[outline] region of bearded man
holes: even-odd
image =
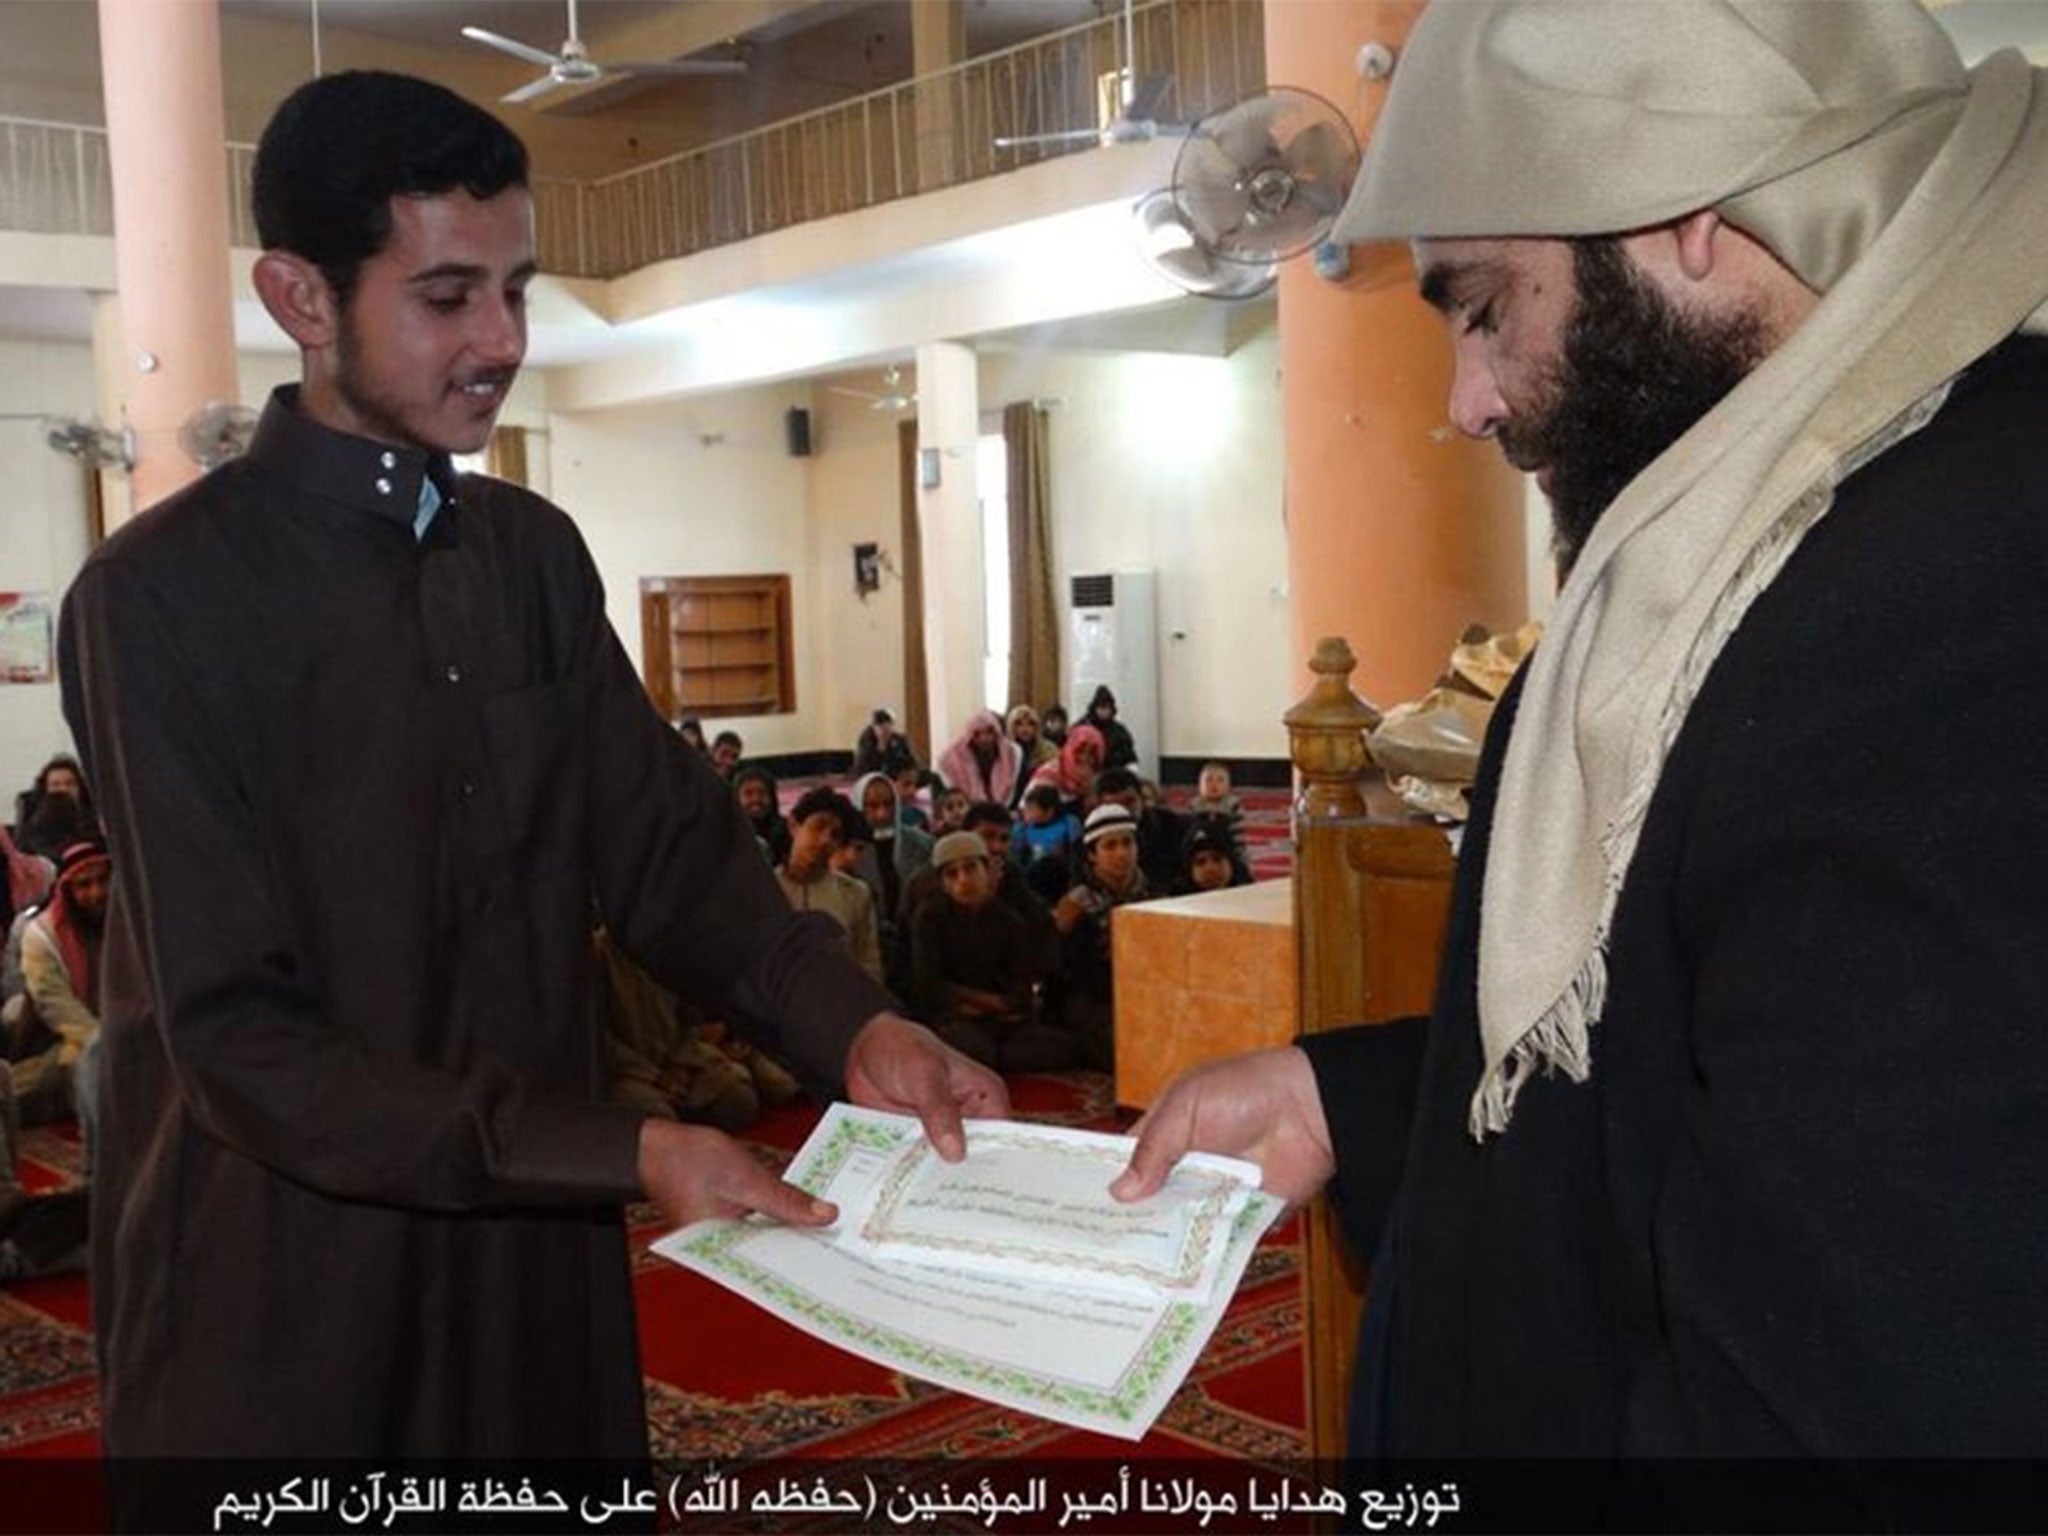
[[[15,1065],[15,1084],[30,1119],[76,1114],[89,1131],[94,1115],[91,1066],[99,1029],[98,971],[112,860],[103,845],[88,840],[63,849],[51,898],[27,923],[22,936],[21,961],[25,994],[50,1043],[36,1056]]]
[[[2048,1153],[2048,889],[2038,877],[2048,816],[2048,708],[2037,703],[2048,490],[2038,446],[2048,407],[2048,86],[2013,52],[1969,70],[1917,4],[1759,0],[1473,0],[1429,7],[1410,38],[1338,236],[1412,239],[1423,296],[1447,317],[1456,359],[1452,419],[1533,473],[1554,504],[1564,582],[1544,641],[1494,717],[1462,855],[1435,1018],[1325,1036],[1189,1073],[1151,1110],[1118,1194],[1141,1197],[1190,1146],[1258,1158],[1270,1188],[1298,1200],[1330,1182],[1355,1240],[1377,1254],[1351,1417],[1355,1454],[1402,1457],[1570,1456],[1666,1503],[1618,1505],[1604,1486],[1592,1519],[1757,1520],[1757,1506],[1716,1505],[1726,1465],[1649,1487],[1635,1458],[2036,1457],[2048,1452],[2048,1215],[2034,1189]],[[1900,1486],[1845,1460],[1819,1476],[1813,1526],[1881,1518]]]

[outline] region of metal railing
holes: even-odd
[[[48,234],[112,235],[112,197],[106,133],[101,129],[15,118],[0,118],[0,230]]]
[[[1001,147],[996,140],[1104,128],[1104,98],[1113,112],[1125,64],[1121,19],[1113,15],[581,186],[574,195],[542,196],[542,266],[549,271],[608,278],[658,262],[921,192],[934,191],[1097,146],[1094,139]],[[1141,77],[1163,73],[1173,82],[1155,110],[1168,120],[1190,121],[1228,105],[1264,85],[1263,20],[1259,0],[1157,0],[1134,11],[1135,50]]]
[[[565,276],[612,278],[651,264],[921,192],[934,191],[1096,146],[1093,138],[1000,147],[995,140],[1104,127],[1104,110],[1114,111],[1126,65],[1121,19],[1113,15],[593,182],[538,178],[534,184],[542,270]],[[1155,109],[1163,120],[1194,121],[1264,86],[1263,24],[1260,0],[1154,0],[1134,11],[1134,38],[1140,78],[1166,74],[1173,83]],[[106,132],[94,128],[0,117],[0,231],[110,236],[114,231]],[[240,248],[257,245],[249,194],[252,146],[228,145],[231,240]]]

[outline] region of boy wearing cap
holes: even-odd
[[[1081,877],[1053,907],[1053,921],[1062,938],[1064,1006],[1070,1027],[1080,1036],[1090,1065],[1108,1070],[1113,1062],[1113,1001],[1111,915],[1116,906],[1147,899],[1152,895],[1139,862],[1138,822],[1127,807],[1110,802],[1091,810],[1082,830]]]
[[[979,832],[962,830],[940,837],[932,855],[938,893],[919,904],[912,922],[913,1000],[921,1018],[952,1046],[1001,1071],[1045,1071],[1072,1067],[1081,1060],[1077,1041],[1047,1018],[1047,972],[1042,951],[1024,920],[997,895],[998,868]]]

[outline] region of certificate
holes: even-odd
[[[976,1122],[967,1161],[947,1164],[920,1135],[906,1141],[874,1188],[872,1199],[845,1222],[840,1242],[879,1260],[1047,1280],[1061,1285],[1154,1298],[1207,1301],[1215,1286],[1236,1218],[1260,1182],[1255,1164],[1203,1154],[1185,1157],[1158,1194],[1139,1204],[1121,1204],[1107,1196],[1107,1187],[1128,1161],[1132,1138],[1017,1122]]]
[[[1215,1328],[1260,1236],[1282,1210],[1282,1202],[1251,1187],[1256,1167],[1223,1159],[1190,1159],[1155,1200],[1123,1207],[1106,1189],[1128,1156],[1131,1139],[1004,1121],[969,1121],[967,1160],[948,1166],[929,1153],[913,1118],[834,1105],[790,1165],[790,1181],[840,1206],[840,1220],[830,1229],[797,1229],[755,1218],[699,1222],[661,1239],[652,1251],[709,1277],[813,1335],[892,1369],[1050,1419],[1132,1440],[1140,1439],[1179,1387]],[[974,1208],[948,1223],[945,1201]]]

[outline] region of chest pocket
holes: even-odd
[[[516,871],[583,866],[587,834],[588,764],[586,755],[588,684],[582,679],[568,679],[498,694],[484,701],[481,712],[490,754],[490,768],[506,843]]]

